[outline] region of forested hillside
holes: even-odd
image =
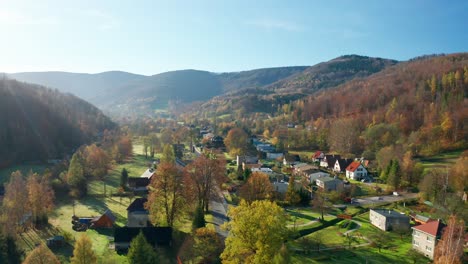
[[[49,89],[36,85],[29,84],[3,78],[0,82],[0,122],[1,126],[0,133],[0,167],[19,162],[28,161],[42,161],[53,158],[60,158],[67,154],[71,154],[74,149],[96,137],[102,130],[114,128],[115,124],[99,110],[92,105],[72,95],[60,93],[56,90]]]

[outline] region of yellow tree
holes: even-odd
[[[234,128],[229,131],[227,136],[224,141],[225,144],[229,151],[232,155],[240,155],[244,154],[247,148],[247,142],[248,136],[246,132],[241,128]]]
[[[250,263],[272,263],[276,255],[278,254],[287,235],[287,229],[286,225],[287,217],[283,209],[275,203],[263,200],[265,201],[256,201],[249,203],[243,201],[236,207],[230,209],[228,215],[231,221],[226,224],[229,234],[225,242],[226,246],[221,256],[222,261],[227,264]]]
[[[463,255],[463,249],[465,233],[465,226],[463,220],[458,220],[453,214],[449,219],[447,227],[444,230],[441,239],[437,245],[435,250],[434,263],[437,264],[461,264]]]
[[[24,264],[60,264],[59,260],[48,247],[44,244],[41,244],[29,253],[23,263]]]
[[[48,181],[47,177],[41,177],[36,173],[33,174],[29,175],[26,185],[27,192],[28,196],[29,204],[33,219],[36,224],[39,223],[45,224],[47,221],[47,214],[53,210],[54,193]]]
[[[175,221],[180,215],[185,204],[182,173],[175,164],[164,162],[159,165],[155,177],[152,177],[148,199],[146,206],[150,212],[151,219],[155,224],[173,226]]]
[[[97,263],[97,258],[95,253],[92,249],[92,242],[89,237],[85,234],[84,234],[76,241],[75,246],[73,252],[73,256],[70,260],[71,264],[93,264]]]
[[[28,194],[23,190],[26,184],[24,180],[23,176],[20,171],[16,171],[11,174],[9,183],[5,187],[5,195],[3,201],[2,228],[5,234],[15,237],[19,227],[25,224],[24,222],[25,216],[28,210]]]

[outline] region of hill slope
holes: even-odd
[[[59,158],[66,154],[70,154],[73,149],[92,139],[101,131],[115,127],[115,124],[94,106],[70,94],[65,94],[39,86],[6,79],[0,79],[0,123],[2,127],[0,131],[0,167],[13,163],[25,161],[42,161],[52,158]]]

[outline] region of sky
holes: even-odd
[[[426,54],[468,52],[468,1],[394,0],[390,1],[366,0],[319,1],[228,0],[159,1],[119,0],[81,1],[55,0],[0,0],[0,72],[49,71],[63,71],[93,73],[116,70],[148,75],[174,70],[195,69],[217,72],[228,72],[282,66],[313,65],[345,54],[354,54],[403,60]]]

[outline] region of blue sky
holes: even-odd
[[[94,73],[112,70],[120,70],[149,75],[171,70],[196,69],[218,72],[235,71],[278,66],[311,65],[347,54],[356,54],[404,60],[424,54],[462,52],[468,51],[468,1],[329,1],[221,1],[205,1],[201,0],[185,1],[108,1],[0,0],[0,72],[41,71],[55,70]]]

